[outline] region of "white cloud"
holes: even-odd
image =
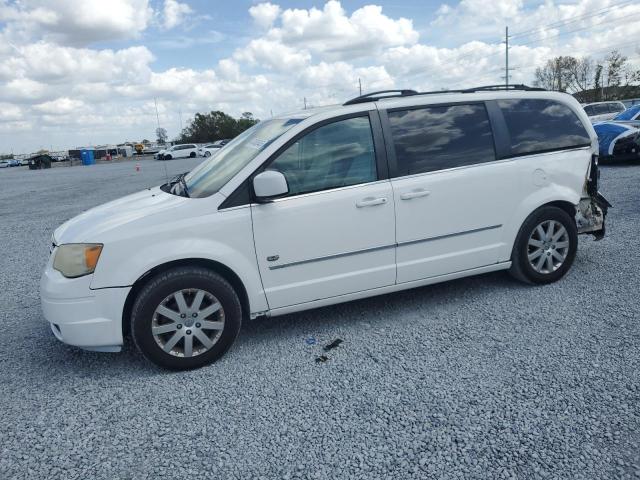
[[[247,62],[252,65],[258,64],[272,69],[284,71],[287,70],[291,71],[302,68],[311,60],[311,56],[306,50],[299,50],[281,43],[277,41],[264,38],[251,40],[247,46],[237,52],[234,56],[237,60]]]
[[[270,29],[266,36],[270,39],[291,47],[308,50],[325,59],[354,59],[360,57],[373,55],[385,48],[403,45],[410,45],[417,42],[419,36],[413,27],[412,21],[404,18],[393,20],[382,13],[382,7],[370,5],[358,9],[349,17],[338,1],[331,0],[324,5],[323,11],[313,8],[308,10],[290,9],[283,11],[279,18],[280,24]]]
[[[260,3],[249,8],[249,12],[255,21],[260,27],[265,28],[271,27],[280,14],[281,10],[280,6],[269,3]]]
[[[6,3],[0,7],[0,20],[15,22],[12,27],[21,34],[36,33],[45,38],[60,44],[75,45],[87,45],[94,42],[112,39],[135,38],[146,28],[152,17],[152,10],[147,0],[24,0],[14,4]]]
[[[180,2],[176,0],[164,0],[163,15],[163,19],[162,24],[165,29],[171,29],[183,23],[187,18],[189,14],[193,13],[192,9],[188,4]]]
[[[33,109],[46,114],[61,115],[72,113],[81,113],[85,105],[82,101],[66,97],[60,97],[60,98],[39,104],[34,105]]]
[[[613,8],[604,14],[570,24],[570,28],[539,30],[540,25],[601,10],[619,0],[578,0],[570,4],[542,3],[532,7],[522,0],[500,0],[493,4],[467,0],[441,7],[431,23],[423,21],[421,38],[410,19],[392,17],[380,6],[368,5],[347,12],[338,1],[329,1],[321,8],[282,8],[274,3],[257,3],[248,9],[253,25],[233,38],[234,51],[211,57],[210,64],[199,68],[155,66],[154,49],[200,46],[218,50],[229,47],[229,39],[216,31],[225,27],[178,1],[155,0],[153,12],[148,0],[116,0],[98,5],[78,0],[23,0],[19,2],[0,1],[0,145],[66,144],[73,145],[153,138],[156,125],[154,97],[157,101],[161,125],[174,137],[179,131],[179,110],[185,122],[195,112],[222,109],[234,115],[250,110],[259,118],[302,107],[304,96],[310,106],[341,102],[358,94],[359,78],[364,92],[389,88],[435,90],[503,82],[504,47],[500,42],[506,20],[515,33],[537,27],[536,35],[514,37],[511,50],[512,82],[531,83],[533,71],[550,57],[561,54],[604,56],[609,49],[624,42],[632,48],[640,6],[637,2]],[[119,48],[96,48],[94,41],[130,39]],[[137,35],[150,27],[154,35]],[[179,63],[188,65],[187,50]],[[566,30],[587,27],[572,34]],[[198,30],[188,30],[197,20]],[[166,30],[181,26],[177,33]]]

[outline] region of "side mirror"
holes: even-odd
[[[267,170],[254,177],[253,182],[253,186],[256,198],[258,202],[267,202],[270,200],[286,195],[289,191],[287,181],[285,177],[281,172],[274,170]]]

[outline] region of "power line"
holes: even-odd
[[[525,46],[543,41],[560,37],[573,33],[580,31],[587,30],[598,26],[603,25],[607,22],[601,22],[596,24],[560,33],[556,35],[519,44],[517,46]],[[630,15],[624,19],[626,21],[618,23],[618,26],[626,23],[630,18],[633,19],[639,15],[640,15],[640,11],[639,13]]]
[[[533,40],[527,42],[514,45],[515,46],[525,46],[552,39],[561,37],[566,35],[606,24],[608,22],[602,21],[597,24],[579,28],[557,34],[549,37]],[[607,10],[613,10],[627,4],[633,4],[636,0],[626,0],[622,2],[612,5],[601,11],[596,12],[592,14],[585,15],[578,17],[575,21],[588,17],[593,17],[607,12]],[[478,55],[478,52],[469,52],[467,53],[456,57],[456,62],[472,56]],[[524,35],[524,31],[523,32],[509,36],[512,39],[530,35]],[[619,25],[627,23],[626,21],[630,18],[632,19],[640,14],[634,14],[625,18],[623,22],[618,23]],[[559,22],[555,24],[550,24],[542,28],[541,31],[549,30]],[[484,56],[485,59],[493,56],[500,55],[500,51]],[[572,22],[566,22],[567,24]]]
[[[539,33],[539,32],[563,27],[569,24],[597,16],[617,9],[624,6],[635,3],[635,0],[625,0],[611,5],[610,5],[594,12],[572,17],[543,26],[542,28],[536,27],[520,32],[513,34],[511,38],[518,38],[524,36],[529,36],[535,33]]]

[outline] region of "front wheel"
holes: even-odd
[[[190,158],[194,158],[196,157],[196,153],[195,152],[191,152],[189,156]]]
[[[163,154],[163,160],[170,160],[172,159],[172,155],[168,154],[164,155]]]
[[[198,368],[213,362],[222,356],[233,343],[240,329],[242,314],[241,304],[233,287],[222,277],[213,271],[198,267],[179,267],[160,274],[151,280],[141,291],[133,306],[131,317],[131,332],[135,343],[145,358],[159,366],[174,370],[184,370]]]
[[[211,155],[212,154],[208,151],[205,151],[204,154],[205,157],[210,157]]]
[[[518,234],[512,253],[512,264],[510,272],[515,278],[528,283],[543,284],[555,282],[564,276],[571,267],[576,254],[578,241],[577,228],[574,219],[566,212],[558,207],[546,206],[535,211],[524,222]]]

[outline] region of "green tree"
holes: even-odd
[[[193,119],[189,123],[187,127],[183,129],[177,141],[181,143],[203,143],[223,139],[229,139],[233,138],[252,126],[256,124],[258,120],[254,118],[252,113],[248,112],[243,113],[239,119],[234,118],[221,111],[214,111],[204,114],[196,113]]]

